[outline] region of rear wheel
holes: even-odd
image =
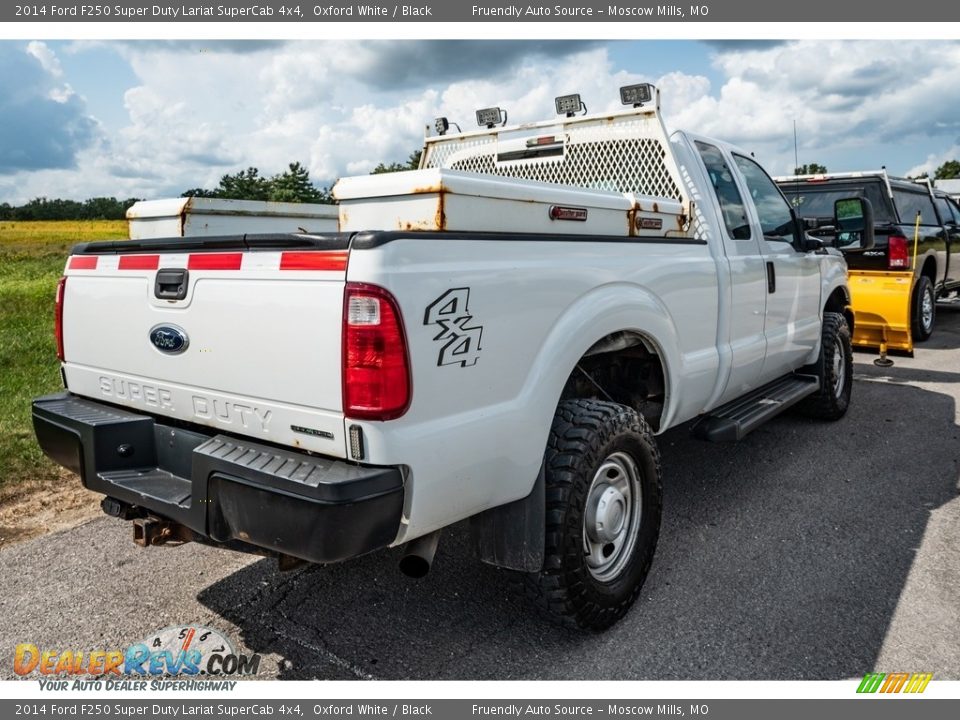
[[[848,324],[843,314],[825,311],[823,320],[820,355],[813,365],[803,368],[800,372],[816,375],[820,381],[820,390],[806,398],[798,408],[811,417],[827,420],[836,420],[844,415],[849,405],[852,389],[853,366],[851,337]]]
[[[574,400],[561,402],[552,426],[545,457],[546,479],[545,557],[543,571],[526,575],[527,596],[551,619],[570,626],[593,630],[605,629],[624,616],[637,597],[651,565],[659,531],[661,508],[661,482],[659,456],[650,427],[636,411],[615,403],[592,400]]]
[[[912,304],[912,336],[915,341],[924,341],[930,338],[934,330],[936,311],[936,299],[933,284],[927,276],[921,276],[917,283],[914,293]]]

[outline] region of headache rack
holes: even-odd
[[[551,183],[570,187],[672,199],[683,203],[681,178],[669,150],[669,140],[658,109],[650,107],[597,115],[561,118],[505,128],[484,129],[452,135],[427,137],[420,165],[422,169],[439,168]]]
[[[522,125],[426,137],[419,170],[340,179],[333,191],[340,208],[340,231],[461,231],[654,237],[691,235],[690,205],[680,190],[684,186],[657,106],[596,115],[560,118]]]

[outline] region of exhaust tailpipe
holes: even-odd
[[[424,577],[430,570],[437,547],[441,532],[439,530],[413,540],[405,546],[403,555],[399,562],[399,570],[409,577],[418,579]]]

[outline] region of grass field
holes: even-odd
[[[80,221],[22,222],[0,221],[0,498],[7,497],[27,480],[40,481],[56,477],[57,471],[53,463],[47,460],[34,441],[30,413],[30,400],[37,395],[57,391],[61,386],[56,356],[53,325],[54,295],[57,281],[61,274],[70,248],[74,243],[94,240],[127,238],[126,221]]]

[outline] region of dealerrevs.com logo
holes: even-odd
[[[85,689],[89,684],[78,681],[94,679],[107,681],[110,689],[145,689],[140,682],[135,687],[119,682],[117,678],[147,678],[196,677],[215,678],[255,675],[259,668],[260,658],[259,654],[247,655],[237,653],[232,643],[219,631],[202,626],[188,625],[165,628],[123,649],[84,650],[42,648],[32,643],[19,643],[14,651],[14,671],[18,676],[47,678],[48,682],[40,682],[51,689]]]

